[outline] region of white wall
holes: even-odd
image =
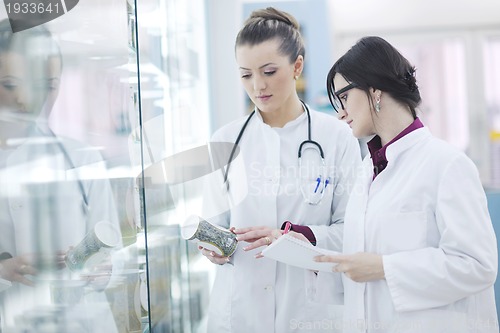
[[[367,33],[393,31],[401,33],[418,30],[423,31],[445,29],[459,29],[479,27],[498,26],[500,22],[500,0],[481,0],[477,1],[467,0],[407,0],[403,1],[397,0],[380,0],[376,1],[368,0],[344,1],[330,0],[331,8],[332,26],[337,35],[343,35],[357,33]]]
[[[243,114],[243,109],[242,102],[244,97],[238,75],[233,51],[236,35],[240,28],[241,24],[241,1],[237,0],[207,0],[207,5],[208,25],[207,30],[208,42],[210,90],[211,118],[211,133],[223,125]]]
[[[424,36],[431,38],[437,34],[453,34],[458,32],[496,29],[500,28],[500,0],[482,0],[478,1],[464,0],[407,0],[403,1],[393,0],[381,0],[377,1],[365,0],[347,1],[329,0],[331,18],[330,35],[335,44],[334,53],[335,58],[342,54],[360,37],[366,35],[389,35],[416,38]]]

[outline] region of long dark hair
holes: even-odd
[[[364,90],[370,97],[369,88],[378,89],[389,94],[397,101],[402,104],[408,106],[414,118],[416,118],[416,109],[421,101],[420,93],[416,82],[415,73],[415,67],[411,65],[407,59],[402,56],[400,52],[384,39],[376,36],[369,36],[361,39],[348,51],[341,57],[337,60],[330,70],[327,77],[327,90],[330,101],[333,106],[333,100],[338,98],[335,94],[334,76],[337,74],[341,75],[349,82],[357,84],[357,88]]]
[[[235,48],[247,44],[253,46],[276,38],[282,42],[279,49],[280,53],[289,57],[291,64],[295,61],[299,55],[305,56],[305,51],[304,42],[300,32],[300,26],[295,18],[291,15],[283,11],[278,10],[272,7],[253,11],[238,34],[235,43]]]

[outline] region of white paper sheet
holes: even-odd
[[[309,243],[296,238],[288,234],[285,234],[276,240],[270,245],[262,251],[262,256],[282,262],[289,265],[316,271],[321,271],[332,272],[333,267],[337,264],[329,262],[314,262],[313,257],[320,255],[340,255],[340,252],[331,251],[326,249],[318,248]]]

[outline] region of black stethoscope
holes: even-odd
[[[311,138],[311,118],[308,106],[301,100],[303,108],[307,115],[308,121],[308,139],[304,141],[299,145],[298,152],[299,177],[301,181],[300,188],[303,196],[306,203],[313,205],[316,205],[320,203],[324,195],[326,188],[330,182],[330,177],[325,176],[326,167],[323,150],[320,144]],[[320,157],[321,163],[320,167],[322,171],[311,181],[304,181],[302,163],[302,151],[310,149],[318,152]],[[227,191],[229,191],[229,183],[228,179],[229,169],[237,147],[246,128],[251,119],[256,112],[255,108],[247,118],[239,133],[231,151],[227,164],[226,170],[225,170],[223,183],[226,187]]]

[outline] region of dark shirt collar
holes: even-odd
[[[415,130],[424,126],[420,120],[417,117],[411,124],[390,141],[386,145],[382,146],[380,137],[376,136],[367,143],[370,154],[372,159],[374,170],[374,178],[383,171],[386,167],[388,163],[386,156],[387,147],[401,138]]]

